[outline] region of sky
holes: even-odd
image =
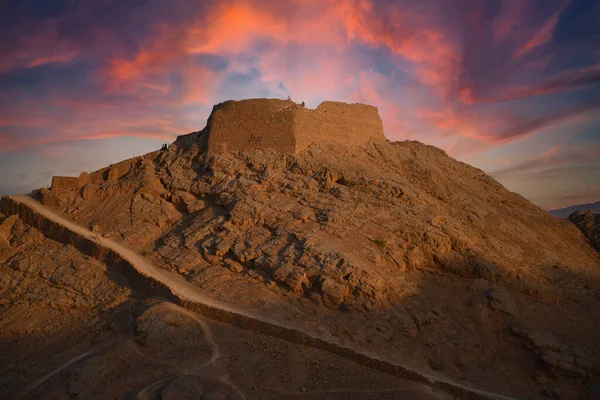
[[[312,108],[325,100],[366,103],[378,106],[388,140],[416,140],[443,148],[450,156],[484,170],[512,191],[518,192],[542,208],[549,209],[600,200],[600,0],[123,0],[0,0],[0,194],[17,194],[48,186],[52,175],[75,175],[158,149],[178,135],[202,129],[214,104],[230,99],[265,97],[291,98]]]

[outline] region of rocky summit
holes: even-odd
[[[71,178],[56,177],[51,188],[31,193],[40,206],[5,198],[0,206],[1,330],[5,360],[0,395],[36,398],[47,392],[58,398],[337,398],[597,398],[600,394],[600,340],[596,323],[600,320],[600,256],[573,223],[550,215],[479,170],[451,158],[440,149],[417,142],[391,142],[377,136],[378,116],[365,106],[331,103],[314,110],[262,100],[248,100],[241,104],[217,105],[206,129],[182,136],[167,148]],[[335,140],[329,124],[366,120],[354,126],[351,140]],[[290,142],[280,149],[277,129],[258,129],[273,119],[282,130],[288,124]],[[142,259],[155,270],[140,269],[132,257]],[[243,141],[230,127],[244,131]],[[115,255],[97,247],[108,246]]]

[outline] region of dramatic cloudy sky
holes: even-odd
[[[159,148],[161,143],[174,140],[176,135],[202,129],[214,102],[252,97],[288,97],[314,108],[325,99],[376,104],[384,121],[386,136],[392,140],[417,140],[444,148],[451,156],[487,171],[511,190],[519,192],[544,209],[600,200],[600,1],[592,0],[85,0],[0,0],[0,194],[24,192],[48,185],[52,174],[73,175]]]

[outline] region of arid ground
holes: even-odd
[[[184,138],[165,151],[154,152],[85,175],[82,187],[55,187],[34,192],[30,198],[3,199],[0,208],[0,332],[2,351],[0,398],[266,399],[534,398],[591,399],[600,397],[600,256],[573,223],[551,216],[480,171],[447,156],[442,150],[416,142],[371,142],[359,148],[316,143],[294,156],[258,151],[208,155]]]

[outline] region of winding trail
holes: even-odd
[[[221,357],[219,346],[215,341],[210,327],[207,322],[203,320],[196,314],[186,309],[180,307],[175,304],[170,303],[166,303],[166,307],[167,307],[171,310],[182,314],[193,320],[195,322],[200,326],[203,332],[205,340],[212,349],[212,353],[211,358],[201,367],[203,368],[209,366],[214,365]]]
[[[352,348],[343,346],[339,340],[328,334],[317,337],[315,332],[309,332],[287,326],[276,320],[260,315],[254,314],[206,296],[195,286],[187,281],[180,275],[158,268],[130,249],[112,240],[100,236],[58,215],[33,199],[26,196],[10,197],[6,196],[0,199],[0,211],[7,215],[18,214],[27,223],[37,228],[48,237],[66,244],[72,244],[81,251],[89,254],[103,262],[118,264],[133,271],[128,271],[130,276],[137,274],[143,285],[167,294],[183,307],[202,314],[212,319],[231,324],[258,333],[329,352],[365,366],[405,379],[423,383],[443,390],[461,399],[477,399],[514,400],[511,398],[480,390],[399,365],[384,359],[379,355],[371,354]],[[216,344],[211,337],[206,336],[214,351]],[[218,346],[213,356],[218,356]]]
[[[24,388],[15,398],[20,399],[31,393],[39,387],[49,379],[60,372],[74,364],[85,359],[89,356],[98,353],[102,350],[104,350],[114,344],[113,340],[110,342],[96,346],[70,359],[66,362]]]

